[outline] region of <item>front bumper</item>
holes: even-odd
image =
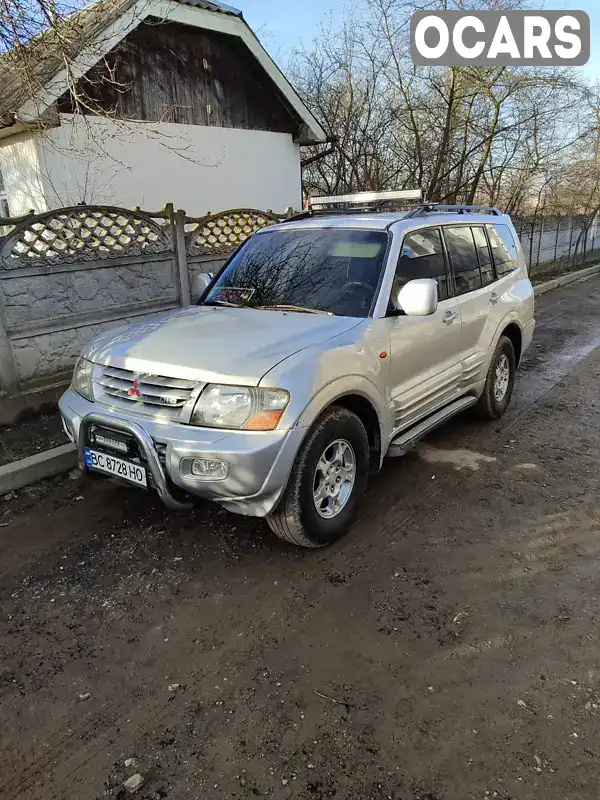
[[[229,510],[246,515],[264,517],[272,511],[284,490],[305,431],[301,428],[263,432],[229,431],[195,427],[132,414],[127,415],[96,403],[90,403],[69,388],[61,397],[59,407],[68,433],[79,446],[81,464],[89,426],[94,423],[112,429],[127,433],[135,438],[146,461],[155,488],[164,503],[171,508],[179,509],[189,507],[190,503],[180,497],[174,486],[186,493],[219,503]],[[229,465],[229,472],[226,478],[218,480],[205,480],[190,474],[184,461],[191,458],[202,458],[226,461]]]

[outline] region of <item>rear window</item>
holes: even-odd
[[[493,282],[495,278],[490,252],[483,227],[473,226],[472,231],[480,266],[482,281],[483,285],[485,286]]]
[[[473,291],[482,287],[482,282],[478,258],[471,228],[467,226],[444,227],[444,233],[449,254],[455,277],[456,294],[461,295]]]
[[[509,227],[501,224],[497,224],[488,226],[488,230],[492,252],[498,278],[510,273],[518,267],[519,260],[518,247],[514,237]]]

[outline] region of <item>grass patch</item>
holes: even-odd
[[[600,263],[600,255],[598,255],[583,264],[582,263],[572,264],[558,261],[547,265],[542,265],[542,271],[530,276],[533,285],[537,285],[561,276],[591,267]]]

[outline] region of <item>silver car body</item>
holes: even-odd
[[[463,215],[439,212],[410,218],[402,214],[372,214],[312,218],[284,223],[285,230],[310,227],[382,229],[389,231],[389,247],[375,304],[368,318],[314,315],[287,311],[195,306],[106,333],[88,344],[81,355],[93,362],[93,403],[69,388],[59,401],[67,434],[84,449],[86,430],[94,423],[135,436],[144,453],[153,483],[164,501],[176,509],[186,503],[169,488],[171,483],[188,494],[218,502],[227,509],[247,515],[266,516],[274,509],[284,490],[303,437],[325,408],[343,398],[358,404],[375,418],[378,431],[374,468],[379,467],[395,437],[463,396],[477,397],[482,393],[493,352],[502,333],[511,331],[522,355],[530,344],[534,328],[534,295],[519,242],[509,217],[472,213]],[[388,306],[396,267],[406,234],[426,228],[462,225],[509,225],[518,248],[518,268],[481,289],[440,301],[434,314],[427,316],[388,316]],[[207,383],[285,388],[291,399],[276,429],[268,432],[202,428],[188,424],[195,401]],[[224,479],[208,481],[190,474],[192,458],[211,458],[229,462],[229,475]],[[132,402],[119,387],[130,385],[136,376],[143,385],[144,376],[152,376],[150,402]],[[182,407],[173,408],[169,395],[172,386],[179,386],[186,399]]]

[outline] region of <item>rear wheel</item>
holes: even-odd
[[[516,370],[516,358],[513,344],[507,336],[501,336],[491,361],[487,376],[484,390],[474,410],[480,418],[491,420],[497,419],[504,414],[510,402],[514,386]]]
[[[332,406],[323,413],[313,426],[300,449],[285,492],[277,508],[267,519],[268,524],[278,537],[290,543],[309,548],[321,547],[334,542],[346,533],[352,522],[361,496],[366,488],[369,459],[369,449],[367,433],[360,419],[353,413],[342,407]]]

